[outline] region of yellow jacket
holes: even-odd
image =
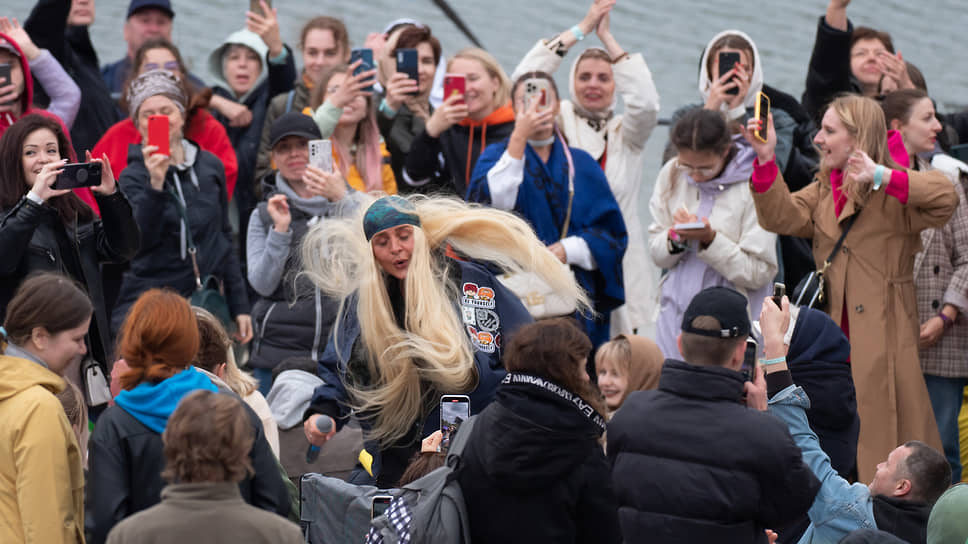
[[[386,147],[385,143],[381,140],[380,144],[381,162],[381,175],[383,183],[383,191],[389,195],[398,194],[397,185],[393,171],[390,162],[390,154]],[[350,166],[347,176],[347,183],[354,189],[360,192],[366,192],[366,185],[355,164]],[[334,164],[338,165],[339,161],[334,149]]]
[[[19,358],[0,355],[0,542],[5,544],[22,543],[55,544],[84,542],[83,490],[84,480],[80,450],[61,404],[54,394],[64,389],[65,383],[60,377],[37,363]]]

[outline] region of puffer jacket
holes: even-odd
[[[605,456],[598,441],[604,427],[603,419],[580,399],[550,382],[519,374],[509,374],[496,391],[496,399],[480,414],[464,451],[458,477],[468,512],[473,542],[532,543],[616,543],[621,541],[616,502]],[[551,387],[532,385],[540,380]],[[589,409],[587,413],[580,410],[579,402]],[[556,387],[564,396],[551,391]]]
[[[742,402],[744,378],[740,372],[720,367],[697,366],[671,359],[665,362],[658,390],[633,392],[608,424],[607,446],[623,535],[627,542],[639,541],[646,534],[650,543],[710,542],[767,543],[764,529],[784,526],[800,518],[809,509],[820,486],[783,423],[768,414],[749,409]]]
[[[0,355],[0,542],[13,544],[18,543],[69,544],[83,542],[83,498],[84,480],[81,452],[61,404],[54,394],[63,390],[66,384],[60,377],[35,362],[20,358]]]

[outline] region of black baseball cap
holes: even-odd
[[[690,302],[684,314],[681,328],[683,332],[693,333],[699,335],[726,339],[735,338],[745,338],[749,336],[751,329],[751,324],[747,311],[748,302],[745,296],[737,291],[726,287],[710,287],[699,292]],[[720,328],[712,330],[696,328],[692,326],[693,321],[700,316],[705,316],[717,319]]]
[[[310,140],[319,139],[323,139],[320,131],[314,120],[310,116],[297,112],[291,111],[284,114],[274,121],[270,128],[270,149],[287,136],[299,136]]]
[[[170,0],[131,0],[128,9],[126,18],[129,18],[138,11],[145,9],[152,8],[160,10],[166,13],[170,18],[174,18],[174,12],[171,6]]]

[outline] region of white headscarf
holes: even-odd
[[[569,93],[572,99],[573,110],[579,116],[586,120],[591,127],[597,131],[603,130],[613,115],[617,104],[617,91],[613,93],[613,97],[612,102],[608,109],[600,112],[592,112],[582,107],[575,89],[575,80],[577,73],[577,67],[583,55],[579,55],[572,64],[568,79]],[[608,57],[608,53],[604,49],[596,47],[592,47],[588,50],[595,49],[603,52]]]
[[[700,63],[698,79],[698,87],[704,103],[708,100],[711,82],[707,70],[707,59],[713,44],[726,35],[735,35],[746,41],[752,50],[752,61],[754,68],[749,88],[743,102],[744,108],[751,108],[755,107],[757,93],[763,89],[764,77],[761,59],[755,43],[746,33],[732,28],[715,35],[707,44],[703,52]],[[728,111],[729,105],[724,103],[722,107],[724,113]]]

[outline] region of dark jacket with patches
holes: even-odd
[[[426,406],[406,435],[393,444],[381,446],[371,441],[365,443],[367,451],[373,455],[373,472],[380,487],[394,487],[415,452],[419,450],[421,439],[439,429],[439,395],[465,393],[469,395],[472,415],[481,412],[494,398],[496,388],[506,373],[502,363],[502,350],[517,329],[533,320],[518,298],[511,292],[484,266],[471,262],[450,260],[450,281],[457,283],[462,294],[455,311],[460,311],[473,349],[478,378],[478,385],[472,392],[432,391],[432,384],[425,384]],[[348,392],[345,385],[348,374],[355,383],[365,384],[370,381],[363,345],[359,340],[360,328],[355,297],[347,301],[347,309],[337,333],[332,336],[320,361],[316,374],[326,383],[316,388],[306,416],[322,414],[335,418],[338,431],[350,416]],[[390,299],[399,326],[403,326],[404,303],[396,281],[388,281]],[[478,296],[482,288],[493,289],[493,297]],[[365,433],[367,428],[367,414],[358,414]]]
[[[663,367],[658,390],[632,393],[609,423],[607,451],[612,467],[612,479],[619,505],[619,517],[625,541],[637,542],[646,534],[650,543],[711,542],[766,543],[765,528],[781,527],[796,520],[807,512],[820,486],[783,423],[771,415],[747,408],[742,402],[744,375],[722,367],[696,366],[670,359]]]

